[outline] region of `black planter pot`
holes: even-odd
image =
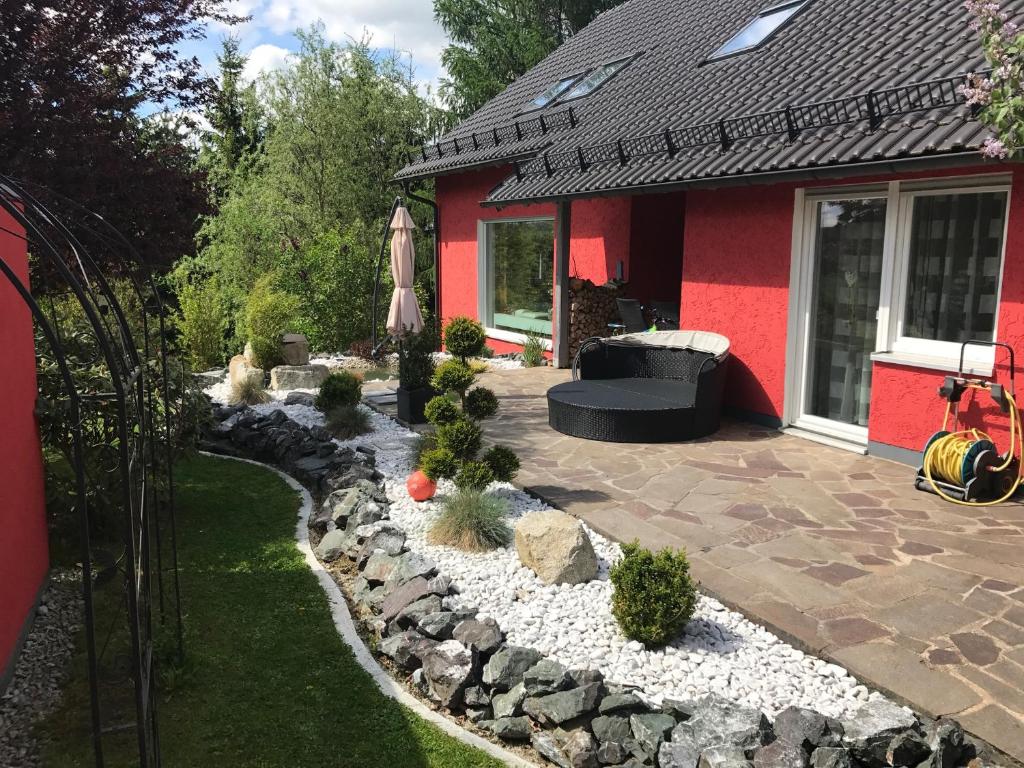
[[[426,422],[424,412],[425,404],[438,393],[431,387],[424,387],[413,389],[406,389],[400,386],[397,390],[397,414],[399,419],[410,424],[420,424]]]

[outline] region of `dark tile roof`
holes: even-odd
[[[553,198],[746,175],[973,152],[989,134],[973,117],[956,90],[965,73],[985,67],[982,52],[960,0],[814,0],[762,48],[702,65],[708,55],[774,0],[633,0],[606,12],[443,138],[441,153],[432,148],[398,173],[398,179],[432,176],[480,166],[515,163],[516,171],[487,198],[492,203]],[[635,53],[637,58],[590,96],[526,113],[525,104],[556,80]],[[1024,0],[1008,0],[1003,7],[1014,15],[1024,11]],[[485,145],[479,137],[497,132],[506,139]],[[539,115],[558,127],[535,128]]]

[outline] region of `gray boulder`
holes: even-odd
[[[438,640],[445,640],[452,639],[452,632],[459,620],[457,615],[449,611],[439,611],[422,617],[416,627],[418,631],[428,637]],[[437,597],[435,594],[430,596]]]
[[[581,522],[567,514],[556,510],[528,512],[515,526],[515,545],[520,561],[536,573],[541,580],[548,584],[575,584],[590,581],[597,576],[597,557]]]
[[[604,675],[599,670],[589,669],[569,669],[568,674],[573,685],[580,686],[592,683],[604,683]]]
[[[321,506],[321,511],[329,514],[331,519],[338,528],[346,528],[348,519],[362,499],[360,492],[354,488],[346,488],[334,491],[327,496]]]
[[[751,764],[743,750],[734,746],[723,745],[706,748],[701,754],[696,768],[750,768]]]
[[[529,718],[524,716],[510,717],[498,717],[491,725],[490,728],[493,734],[500,739],[507,741],[524,741],[530,739],[532,731]]]
[[[524,684],[520,681],[506,693],[495,693],[492,697],[491,704],[496,718],[501,718],[514,716],[522,714],[522,704],[526,697],[526,692]]]
[[[770,744],[758,748],[754,751],[753,760],[754,768],[809,768],[809,755],[802,747],[778,740]]]
[[[386,596],[381,607],[381,619],[386,623],[390,622],[409,605],[431,594],[427,588],[427,580],[420,577],[404,583]]]
[[[812,754],[810,762],[811,768],[853,768],[853,766],[849,751],[844,748],[820,747]]]
[[[407,671],[415,670],[421,666],[421,657],[437,643],[424,637],[413,631],[407,631],[384,638],[377,647],[381,653],[391,659],[401,668]]]
[[[272,368],[270,372],[270,388],[274,390],[314,389],[319,388],[330,372],[325,365],[283,365]]]
[[[452,581],[450,577],[444,574],[438,574],[428,580],[428,587],[432,593],[437,594],[443,597],[449,593],[451,587]]]
[[[597,744],[591,734],[583,728],[568,730],[559,728],[554,730],[552,734],[556,743],[572,768],[597,768]]]
[[[600,715],[591,722],[592,732],[600,742],[614,742],[623,744],[633,738],[629,718],[618,715]]]
[[[964,751],[965,741],[963,729],[956,721],[941,718],[929,724],[926,733],[929,746],[933,753],[930,765],[934,768],[953,768],[960,763]]]
[[[604,697],[599,706],[599,710],[601,714],[610,714],[616,712],[624,712],[628,713],[646,710],[646,706],[634,693],[610,694]]]
[[[302,405],[310,407],[314,407],[315,397],[312,393],[295,391],[289,392],[284,401],[284,405]]]
[[[698,748],[691,740],[685,739],[676,741],[673,736],[673,741],[664,741],[659,748],[657,765],[661,768],[695,768],[701,756],[702,749]]]
[[[376,585],[382,585],[390,575],[396,566],[396,561],[394,557],[382,551],[373,553],[365,562],[361,575],[368,583]]]
[[[516,646],[505,646],[497,651],[486,664],[483,671],[483,682],[499,691],[507,691],[522,680],[523,674],[538,661],[542,658],[541,654],[533,649]]]
[[[395,622],[403,629],[416,627],[422,619],[431,614],[441,612],[441,599],[438,595],[428,594],[423,597],[411,603],[400,611],[395,618]]]
[[[287,365],[292,366],[305,366],[309,364],[309,344],[304,334],[290,333],[282,335],[281,348],[281,352],[282,358]]]
[[[501,631],[494,619],[489,618],[481,620],[473,619],[467,619],[458,624],[453,631],[453,637],[463,644],[476,650],[482,654],[488,655],[497,650],[503,640]]]
[[[893,766],[906,766],[913,768],[923,762],[931,755],[932,751],[927,742],[918,734],[911,732],[904,732],[894,737],[887,748],[886,755],[887,764]]]
[[[843,727],[839,722],[816,711],[790,705],[776,716],[773,727],[776,739],[801,748],[809,754],[819,747],[836,747],[842,744]]]
[[[843,741],[855,758],[869,764],[885,764],[888,747],[894,737],[908,730],[914,730],[919,726],[916,717],[904,708],[886,699],[869,700],[857,709],[850,718],[843,721],[844,734]]]
[[[536,696],[548,694],[568,688],[572,684],[566,669],[562,664],[546,658],[539,661],[524,673],[523,680],[528,696]]]
[[[594,683],[577,688],[538,697],[528,697],[523,703],[523,711],[542,724],[559,725],[594,710],[600,697],[600,684]]]
[[[481,708],[490,707],[490,699],[485,689],[481,685],[469,686],[464,692],[463,697],[464,704],[468,707],[474,707]]]
[[[657,754],[662,742],[671,731],[676,724],[674,717],[661,713],[651,713],[647,714],[632,714],[628,720],[635,740],[640,747],[645,753],[653,756]]]
[[[389,556],[400,556],[405,544],[406,538],[404,531],[392,524],[383,523],[365,539],[357,557],[357,563],[362,566],[375,552],[380,551]]]
[[[572,768],[567,757],[562,752],[559,746],[552,735],[548,732],[544,731],[534,731],[531,735],[531,745],[539,754],[547,760],[562,768]]]
[[[394,569],[384,584],[386,592],[390,592],[408,582],[418,578],[423,578],[425,587],[427,577],[431,576],[436,570],[436,564],[432,559],[416,552],[408,551],[397,557]]]
[[[735,745],[745,750],[750,751],[770,741],[772,734],[771,726],[765,715],[758,710],[735,703],[716,696],[707,696],[698,701],[691,719],[676,726],[672,733],[672,742],[687,742],[696,747],[698,752],[710,746],[725,745]]]
[[[597,758],[599,763],[603,765],[616,765],[620,764],[627,759],[629,752],[625,745],[617,742],[604,742],[599,745],[597,752]]]
[[[347,552],[348,541],[348,537],[345,531],[341,530],[333,530],[327,532],[316,547],[316,554],[319,559],[326,563],[334,562]]]
[[[434,646],[425,652],[422,659],[424,678],[429,696],[443,706],[450,709],[462,705],[462,696],[465,689],[474,682],[476,667],[475,655],[471,650],[455,640],[447,640]]]

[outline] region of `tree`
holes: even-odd
[[[972,17],[971,27],[980,33],[986,60],[991,70],[987,75],[972,74],[961,90],[969,104],[979,109],[979,119],[993,129],[995,135],[984,142],[982,152],[985,156],[998,159],[1020,157],[1024,152],[1024,35],[1010,16],[991,0],[969,0],[964,4]]]
[[[178,132],[180,120],[139,118],[140,108],[183,115],[202,106],[212,88],[197,59],[184,57],[177,50],[182,41],[203,37],[206,23],[213,20],[229,24],[239,19],[225,11],[227,0],[80,0],[58,3],[35,0],[10,0],[0,3],[0,171],[46,185],[103,216],[136,242],[141,252],[152,264],[165,264],[191,247],[198,214],[204,210],[206,196],[202,174],[195,171],[192,152]]]
[[[442,53],[442,61],[450,76],[442,84],[442,97],[457,118],[465,117],[475,111],[591,21],[600,13],[619,4],[625,0],[434,0],[435,17],[442,25],[453,42]]]

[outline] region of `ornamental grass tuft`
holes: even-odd
[[[269,401],[270,397],[265,388],[262,379],[250,375],[244,377],[232,385],[229,400],[232,405],[246,404],[251,406],[265,403]]]
[[[512,538],[512,530],[505,521],[506,505],[503,500],[476,490],[465,489],[443,499],[441,513],[428,532],[428,541],[433,544],[452,546],[463,551],[482,552],[507,546]]]
[[[634,542],[622,545],[623,557],[609,572],[613,590],[611,611],[624,635],[649,647],[662,646],[674,638],[691,619],[696,605],[696,588],[689,574],[689,565],[685,553],[666,548],[656,554]]]
[[[342,405],[334,407],[326,416],[326,426],[333,436],[340,440],[348,440],[367,433],[371,431],[370,414],[358,405]]]

